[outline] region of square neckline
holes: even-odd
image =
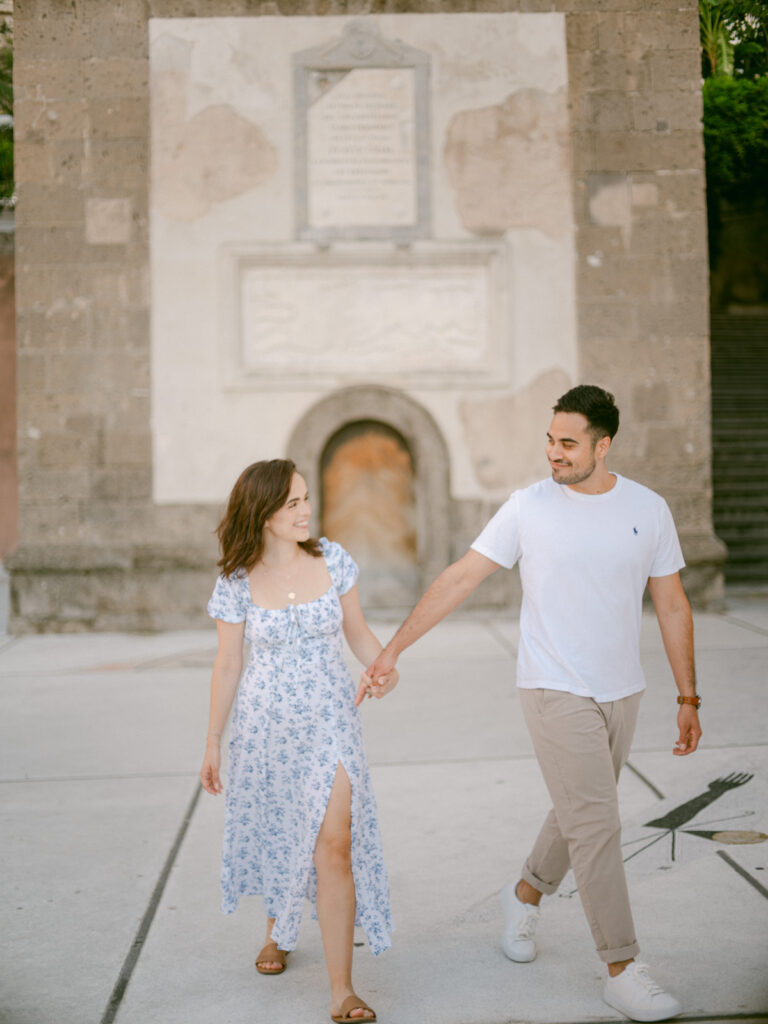
[[[291,602],[279,608],[267,608],[258,604],[253,601],[250,584],[250,574],[246,573],[244,578],[246,583],[249,605],[257,609],[262,612],[282,612],[292,608],[306,607],[319,601],[326,597],[331,591],[336,589],[326,555],[325,550],[321,549],[321,554],[329,579],[329,585],[324,592],[317,597],[309,601],[299,602]]]

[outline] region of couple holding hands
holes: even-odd
[[[261,975],[281,974],[297,941],[304,898],[316,905],[330,984],[333,1022],[376,1021],[375,1011],[353,991],[351,975],[355,922],[362,926],[374,955],[388,948],[393,925],[377,815],[357,707],[367,696],[382,697],[397,684],[397,656],[452,611],[492,572],[519,564],[523,588],[517,673],[523,712],[553,805],[519,877],[503,889],[503,951],[513,962],[533,961],[541,896],[553,893],[571,866],[599,957],[608,965],[603,998],[630,1019],[655,1022],[682,1012],[678,1001],[659,987],[640,962],[623,868],[616,782],[629,753],[644,680],[638,656],[642,595],[648,585],[678,691],[676,756],[694,752],[701,734],[695,683],[692,615],[678,576],[684,562],[671,514],[663,499],[645,487],[608,470],[605,461],[620,418],[612,396],[594,385],[578,385],[557,400],[545,443],[551,476],[510,496],[464,555],[440,574],[384,649],[365,623],[356,590],[357,566],[340,544],[309,536],[310,505],[305,482],[290,460],[258,461],[237,479],[218,530],[221,571],[207,610],[217,620],[218,651],[212,675],[210,721],[200,780],[209,794],[221,794],[220,740],[232,708],[222,866],[222,911],[233,912],[241,896],[261,894],[267,914],[266,941],[255,962]],[[343,657],[343,637],[365,669],[357,694]],[[251,646],[243,671],[243,640]]]

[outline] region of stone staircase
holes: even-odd
[[[713,313],[711,322],[713,486],[714,494],[713,513],[715,533],[727,544],[728,552],[725,573],[727,583],[752,586],[768,586],[768,313]]]

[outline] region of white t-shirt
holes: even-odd
[[[616,474],[616,483],[609,492],[598,495],[584,494],[549,478],[512,494],[473,543],[472,548],[507,569],[519,561],[523,592],[517,678],[519,687],[563,690],[604,702],[620,699],[645,689],[645,680],[638,656],[643,591],[649,578],[673,574],[685,565],[670,510],[662,497],[644,486]]]

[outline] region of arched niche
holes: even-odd
[[[367,607],[388,607],[411,606],[420,597],[421,577],[418,554],[415,471],[412,454],[402,434],[388,424],[370,418],[349,423],[331,436],[324,450],[321,462],[322,488],[320,507],[321,533],[353,553],[361,571],[358,586],[361,599]]]
[[[423,589],[450,562],[450,514],[448,449],[442,435],[431,415],[420,405],[400,392],[381,387],[360,386],[340,390],[325,397],[304,414],[294,430],[286,454],[294,460],[307,481],[311,496],[317,501],[322,492],[322,460],[330,442],[350,424],[366,421],[376,421],[389,427],[403,438],[413,461],[415,496],[415,516],[419,567],[421,575],[419,589]]]

